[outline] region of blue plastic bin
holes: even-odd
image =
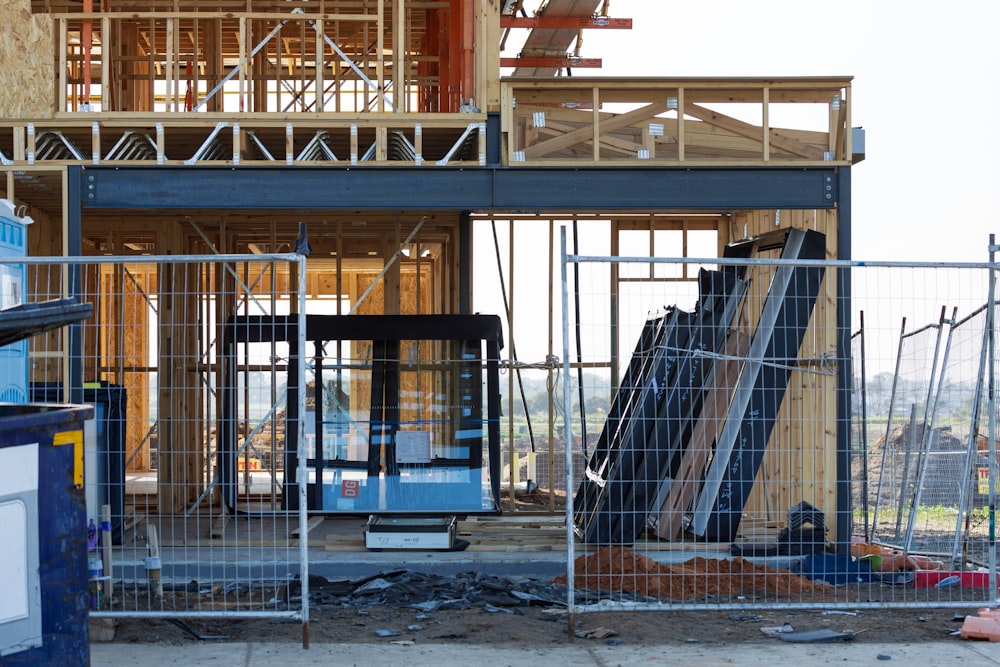
[[[28,401],[28,340],[24,340],[0,346],[0,402],[13,402],[24,403]],[[11,206],[7,200],[0,200],[0,258],[18,258],[26,256],[27,238],[26,226],[10,210]],[[8,263],[0,263],[0,310],[20,305],[25,303],[26,274],[24,264]]]

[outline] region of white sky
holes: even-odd
[[[603,58],[603,68],[584,72],[612,76],[852,76],[852,123],[866,130],[866,159],[853,168],[853,252],[855,260],[986,261],[989,233],[1000,233],[997,210],[1000,96],[997,69],[1000,59],[1000,40],[986,3],[961,0],[934,3],[928,0],[820,3],[797,0],[703,0],[696,2],[616,0],[609,5],[612,17],[633,18],[633,30],[586,30],[581,56]]]
[[[1000,105],[996,71],[1000,58],[1000,46],[994,22],[986,16],[987,3],[910,1],[816,3],[799,0],[703,0],[696,2],[614,0],[609,11],[612,17],[633,19],[633,30],[587,30],[581,56],[603,58],[602,69],[576,69],[573,76],[725,77],[852,76],[852,124],[866,129],[866,159],[853,167],[852,226],[854,260],[982,262],[988,259],[989,233],[1000,233],[996,210],[1000,135],[996,128]],[[519,237],[515,321],[532,321],[531,331],[515,331],[519,359],[539,361],[545,348],[540,331],[548,311],[534,286],[544,278],[545,254],[541,244],[524,244],[527,235]],[[489,226],[476,229],[476,310],[504,316]],[[931,296],[934,285],[907,289],[914,302],[900,300],[884,323],[895,339],[901,308],[915,327],[935,319],[939,307],[953,298]],[[507,271],[506,223],[498,225],[505,275]],[[961,316],[982,302],[982,296],[969,294],[970,302],[958,304]],[[502,56],[515,56],[520,46],[513,33]],[[967,292],[957,280],[954,285],[937,286],[950,294]],[[869,290],[878,296],[881,287],[857,285],[856,297]],[[561,354],[561,326],[557,315],[556,354]],[[543,0],[526,0],[525,7],[530,15]],[[528,278],[533,269],[543,269],[537,278]],[[605,253],[581,248],[581,255]]]

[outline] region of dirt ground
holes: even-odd
[[[573,617],[574,637],[569,638],[570,619],[564,614],[536,607],[525,607],[509,613],[469,609],[441,611],[423,615],[411,609],[374,607],[365,609],[322,610],[312,612],[307,634],[311,643],[417,643],[550,645],[569,641],[637,645],[694,642],[710,644],[765,644],[782,640],[766,635],[761,629],[790,625],[797,632],[824,629],[855,634],[853,641],[907,643],[935,641],[967,641],[950,635],[960,629],[965,614],[974,614],[976,609],[861,610],[852,615],[812,610],[746,611],[684,611],[590,612]],[[116,623],[114,642],[181,645],[200,642],[302,642],[302,622],[282,620],[209,620],[187,619],[178,624],[162,619],[147,620],[119,619]]]
[[[179,645],[201,642],[302,642],[305,633],[310,643],[338,643],[467,644],[536,646],[572,642],[642,645],[684,643],[727,644],[766,644],[783,640],[767,630],[777,628],[799,632],[826,630],[849,635],[852,642],[913,643],[936,641],[968,641],[957,636],[964,619],[989,603],[977,604],[969,589],[945,588],[935,593],[937,601],[962,600],[964,606],[914,609],[844,607],[843,601],[910,600],[927,604],[926,590],[882,584],[827,586],[787,572],[778,573],[740,558],[722,561],[699,559],[671,565],[657,563],[627,550],[608,547],[576,562],[576,589],[608,591],[687,603],[707,603],[708,609],[693,611],[589,611],[569,616],[553,599],[565,600],[565,589],[539,590],[548,600],[513,601],[497,579],[443,582],[432,578],[393,578],[388,602],[385,593],[376,594],[376,602],[368,605],[360,592],[367,582],[310,583],[310,620],[306,634],[301,621],[282,619],[116,619],[113,642]],[[470,608],[418,608],[405,601],[420,598],[420,587],[433,587],[440,597],[466,597],[475,601]],[[814,601],[810,609],[759,609],[759,602]],[[197,609],[198,599],[172,599],[164,608]],[[257,605],[281,594],[266,590],[252,599]],[[737,605],[736,609],[711,608],[711,602]],[[555,586],[567,584],[564,577],[542,584]],[[633,588],[640,581],[643,590]]]
[[[544,645],[570,641],[636,645],[686,642],[740,644],[784,641],[770,630],[781,628],[786,632],[830,631],[844,634],[835,641],[914,643],[955,639],[966,615],[976,614],[978,605],[915,609],[852,609],[832,603],[845,600],[918,599],[916,589],[881,583],[829,586],[786,571],[773,570],[739,558],[723,561],[697,559],[675,564],[659,563],[621,548],[608,547],[576,561],[577,596],[600,590],[595,599],[651,599],[736,605],[735,609],[628,611],[588,611],[570,616],[565,611],[565,577],[507,588],[503,577],[475,575],[444,578],[406,573],[354,582],[310,582],[309,643],[431,643]],[[296,620],[258,619],[247,620],[187,619],[183,621],[119,619],[114,635],[115,642],[182,644],[196,642],[303,642],[303,624]],[[760,609],[760,602],[808,601],[811,609]],[[960,599],[947,596],[968,594],[968,589],[942,588],[938,600]],[[463,601],[462,607],[439,604],[444,600]],[[288,593],[293,601],[297,592],[293,587]],[[427,591],[436,591],[429,601]]]

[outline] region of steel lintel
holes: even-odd
[[[837,168],[724,168],[622,167],[600,168],[526,167],[433,168],[421,167],[267,167],[155,166],[118,167],[100,166],[70,166],[70,179],[79,183],[80,201],[84,209],[146,209],[365,210],[556,211],[645,210],[822,209],[836,207],[839,197]]]

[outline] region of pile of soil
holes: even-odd
[[[760,599],[792,598],[799,600],[807,597],[821,601],[831,591],[831,587],[785,570],[779,570],[756,564],[742,558],[724,559],[694,558],[682,563],[661,563],[622,547],[605,547],[588,556],[582,556],[575,561],[574,578],[575,588],[631,593],[661,600],[703,600],[707,598],[729,599],[736,597]],[[568,576],[562,575],[553,580],[554,584],[567,584]]]
[[[924,438],[927,425],[921,422],[913,425],[908,424],[896,425],[889,434],[888,441],[884,434],[868,447],[868,494],[870,503],[875,503],[880,490],[879,475],[884,475],[887,482],[884,499],[898,502],[898,498],[891,498],[890,495],[899,491],[891,487],[892,480],[903,480],[908,484],[915,483],[917,476],[917,465],[922,456]],[[930,455],[953,454],[955,458],[946,456],[931,456],[926,459],[926,470],[923,475],[923,498],[928,499],[952,499],[957,503],[957,489],[962,481],[956,478],[956,461],[963,461],[963,456],[967,449],[967,444],[953,433],[950,426],[936,428],[931,442]],[[864,462],[860,456],[853,456],[851,465],[852,480],[864,480]]]

